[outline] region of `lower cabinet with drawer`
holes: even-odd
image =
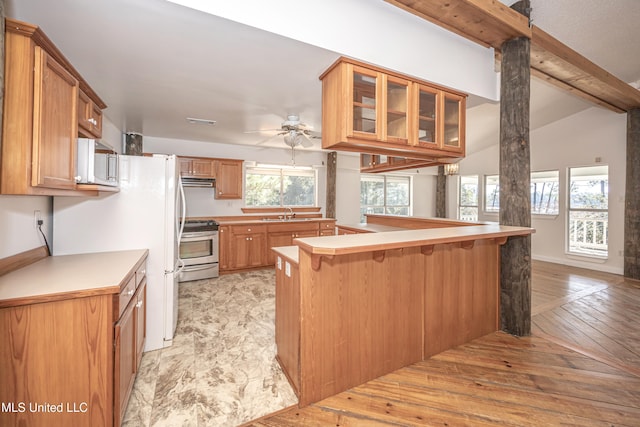
[[[136,273],[118,297],[119,311],[122,313],[115,325],[114,334],[114,416],[121,420],[123,419],[141,360],[146,333],[146,276]]]
[[[119,283],[98,287],[82,288],[74,284],[63,292],[38,294],[0,301],[0,400],[3,404],[0,419],[0,426],[120,426],[140,362],[145,339],[146,289],[146,260],[148,252],[141,250],[125,257],[128,265],[121,265],[123,276]],[[85,282],[77,278],[87,271],[102,271],[113,266],[109,252],[104,255],[78,255],[79,264],[88,257],[105,258],[96,264],[78,265],[78,274],[66,260],[54,265],[62,265],[62,271],[68,273],[70,283]],[[56,267],[49,270],[41,267],[34,270],[44,284],[54,281],[62,275]],[[11,280],[7,275],[0,278],[0,286]],[[106,274],[94,273],[95,277],[110,276]],[[9,285],[19,286],[20,281]]]

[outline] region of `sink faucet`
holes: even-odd
[[[287,220],[287,209],[290,213],[289,218],[291,218],[295,217],[295,214],[292,208],[290,207],[285,207],[284,214],[284,220]]]

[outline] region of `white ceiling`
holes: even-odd
[[[184,140],[263,145],[283,147],[282,141],[270,138],[270,133],[244,133],[252,130],[277,128],[288,114],[299,114],[302,121],[321,131],[321,85],[318,77],[340,54],[334,52],[162,0],[5,0],[6,15],[40,26],[108,105],[104,113],[121,130],[151,136]],[[640,32],[636,27],[640,19],[640,0],[531,0],[533,23],[624,81],[630,82],[640,80]],[[531,129],[539,127],[590,107],[588,103],[535,80],[532,84]],[[474,152],[498,141],[499,106],[482,98],[471,95],[467,117],[467,152]],[[188,124],[187,117],[217,120],[216,126]],[[314,16],[300,16],[296,10],[282,10],[294,20],[310,20]],[[508,5],[513,0],[500,0]]]

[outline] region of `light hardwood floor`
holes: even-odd
[[[427,425],[452,426],[552,426],[563,425],[586,426],[640,426],[640,284],[615,275],[541,262],[533,262],[533,291],[532,336],[519,338],[500,332],[494,333],[301,409],[293,407],[247,424],[251,426],[404,426]]]

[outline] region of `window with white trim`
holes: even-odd
[[[458,219],[468,221],[478,221],[478,192],[479,188],[478,183],[478,175],[469,175],[467,176],[460,176],[459,188]]]
[[[573,254],[603,257],[608,256],[608,166],[592,166],[590,167],[578,167],[569,169],[568,227],[567,244],[568,252]]]
[[[499,175],[486,175],[485,178],[484,188],[485,190],[485,195],[484,208],[485,212],[499,212]]]
[[[531,213],[538,215],[559,215],[559,170],[552,170],[550,171],[542,171],[532,172],[530,176],[530,191]],[[499,175],[487,175],[485,178],[485,212],[495,213],[499,212],[499,202],[500,194]]]
[[[269,166],[247,167],[245,175],[245,205],[252,207],[316,206],[317,175],[315,169],[308,167],[287,167],[275,165]]]
[[[361,174],[360,201],[361,221],[365,221],[364,214],[379,214],[400,215],[407,216],[411,214],[411,178],[407,176],[384,175],[378,174]]]
[[[546,171],[532,172],[530,185],[531,199],[531,213],[538,215],[559,215],[559,203],[558,199],[559,191],[559,170],[552,170]]]

